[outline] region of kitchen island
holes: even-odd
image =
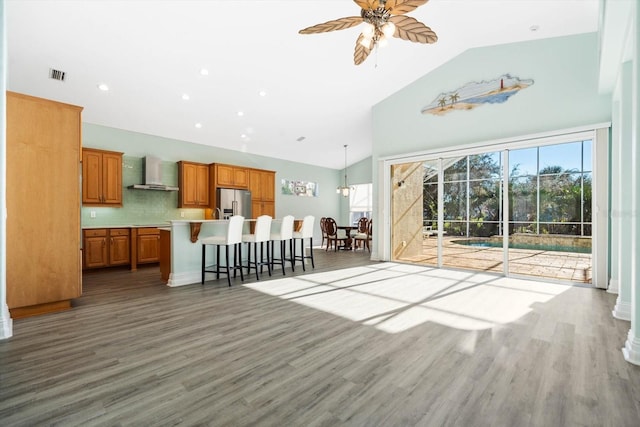
[[[226,234],[228,220],[172,220],[169,227],[163,228],[163,233],[169,233],[169,238],[161,238],[161,246],[160,251],[170,255],[166,257],[161,257],[161,263],[160,268],[168,286],[174,287],[197,283],[201,283],[201,266],[202,248],[201,239],[211,236],[218,236]],[[252,219],[245,219],[243,234],[249,234],[251,227]],[[274,219],[272,223],[272,232],[278,232],[282,221]],[[207,265],[211,265],[214,261],[214,251],[208,251],[207,258]],[[243,258],[247,255],[243,246]],[[170,242],[170,248],[166,247],[166,242]],[[276,246],[276,251],[280,250]]]

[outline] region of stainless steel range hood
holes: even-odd
[[[159,158],[151,156],[146,156],[144,159],[143,166],[144,184],[138,184],[129,186],[130,189],[150,190],[163,191],[178,191],[178,187],[167,186],[162,183],[162,166],[161,161]]]

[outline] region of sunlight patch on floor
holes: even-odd
[[[398,333],[427,322],[433,322],[449,327],[471,331],[491,328],[497,325],[513,322],[530,312],[533,304],[546,302],[567,290],[569,286],[535,281],[500,277],[490,274],[439,269],[405,264],[382,263],[374,265],[350,268],[249,284],[243,286],[323,311],[391,333]]]

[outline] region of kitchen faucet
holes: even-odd
[[[218,213],[218,219],[222,219],[222,212],[220,208],[218,207],[216,207],[216,209]]]

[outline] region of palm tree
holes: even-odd
[[[443,99],[440,99],[438,103],[441,108],[445,108],[444,107],[446,104],[446,98],[441,98]]]
[[[459,97],[458,93],[455,93],[449,96],[449,97],[452,104],[457,102],[458,101],[460,97]]]

